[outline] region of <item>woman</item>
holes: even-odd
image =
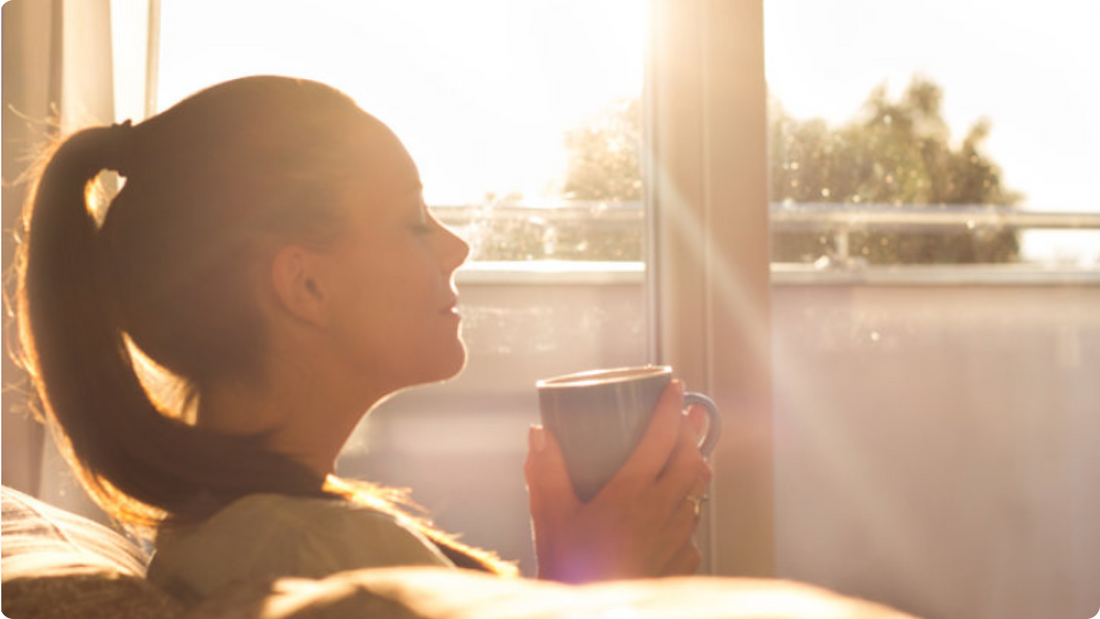
[[[198,600],[237,578],[266,575],[322,576],[339,570],[388,565],[445,565],[515,572],[492,554],[465,546],[400,509],[393,492],[333,476],[336,454],[364,414],[385,397],[409,386],[450,378],[465,365],[452,277],[469,248],[430,216],[423,202],[418,170],[396,136],[342,93],[316,82],[256,76],[214,86],[143,122],[83,130],[62,143],[48,159],[33,189],[22,250],[18,301],[24,357],[52,425],[89,493],[109,513],[126,524],[156,529],[156,551],[149,576],[184,598]],[[702,419],[680,414],[679,385],[669,389],[642,444],[620,474],[592,502],[581,504],[573,493],[553,437],[533,427],[527,471],[541,577],[575,581],[685,573],[695,570],[699,555],[691,540],[697,518],[685,496],[703,494],[711,472],[695,447]],[[103,214],[89,208],[84,189],[103,169],[116,170],[127,180]],[[173,393],[162,388],[166,376],[180,388]]]

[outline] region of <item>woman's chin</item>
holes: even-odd
[[[466,347],[460,339],[453,347],[434,351],[430,358],[431,364],[430,368],[426,368],[422,380],[418,380],[419,384],[442,382],[456,378],[465,368],[468,357]]]
[[[444,360],[446,367],[443,372],[444,375],[438,380],[443,381],[452,379],[458,376],[465,369],[468,358],[468,353],[464,343],[459,339],[456,349]]]
[[[406,355],[402,363],[396,364],[392,363],[384,364],[382,372],[386,375],[382,380],[382,385],[388,385],[386,392],[391,394],[418,386],[448,381],[458,376],[465,367],[467,359],[467,351],[463,342],[458,338],[444,346],[438,346],[423,350],[417,356]]]

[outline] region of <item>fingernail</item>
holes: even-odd
[[[678,396],[682,397],[685,392],[685,387],[683,382],[678,379],[674,379],[673,384],[674,388]]]
[[[529,448],[535,453],[541,453],[545,448],[546,440],[542,426],[532,425],[529,430]]]

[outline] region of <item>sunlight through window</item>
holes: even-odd
[[[634,0],[540,2],[420,0],[401,2],[334,1],[305,5],[284,0],[244,1],[192,0],[163,3],[159,103],[162,109],[206,85],[248,74],[283,74],[319,80],[340,88],[397,131],[420,166],[428,202],[437,205],[463,205],[506,196],[530,202],[561,200],[567,164],[566,135],[623,99],[638,99],[641,89],[645,13]]]

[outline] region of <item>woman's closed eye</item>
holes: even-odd
[[[424,220],[426,221],[418,221],[414,222],[409,225],[410,230],[417,234],[430,234],[436,232],[436,227],[431,222]]]

